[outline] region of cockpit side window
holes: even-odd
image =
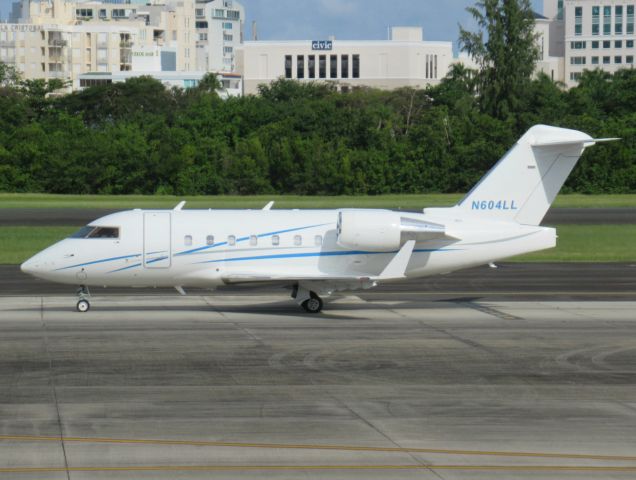
[[[106,238],[111,239],[115,239],[119,238],[119,227],[97,227],[85,238],[99,238],[103,239]]]
[[[106,227],[90,226],[90,225],[82,228],[78,231],[70,236],[70,238],[95,239],[119,239],[119,227]]]

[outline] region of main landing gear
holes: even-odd
[[[305,288],[301,286],[296,286],[293,291],[292,296],[305,312],[315,314],[320,313],[322,310],[324,305],[323,301],[318,294],[317,295],[314,291],[310,291]]]
[[[88,299],[90,298],[90,293],[87,286],[81,285],[77,292],[79,299],[76,305],[76,311],[83,313],[87,312],[90,308],[90,303]]]

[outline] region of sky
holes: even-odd
[[[456,42],[459,34],[458,23],[473,30],[475,26],[465,8],[474,4],[474,0],[240,0],[246,11],[245,38],[250,39],[252,21],[256,20],[259,40],[315,40],[324,39],[332,35],[341,40],[369,40],[386,39],[388,26],[423,26],[425,40]],[[0,0],[0,11],[2,18],[6,18],[10,9],[11,0]],[[541,13],[543,0],[531,0],[535,10]]]

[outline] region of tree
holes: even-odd
[[[10,65],[0,62],[0,86],[5,87],[14,87],[20,80],[20,75],[16,68]]]
[[[205,74],[198,83],[197,88],[199,91],[207,93],[215,93],[222,88],[222,85],[216,74],[211,72]]]
[[[480,103],[483,112],[502,120],[517,113],[525,90],[531,79],[539,56],[537,36],[534,31],[535,22],[530,0],[480,0],[474,6],[467,9],[481,29],[477,32],[471,32],[460,27],[460,47],[476,60],[481,68],[477,78]]]

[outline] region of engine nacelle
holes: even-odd
[[[401,217],[400,213],[383,210],[341,210],[339,213],[337,229],[337,244],[346,249],[380,252],[398,250],[401,245]]]

